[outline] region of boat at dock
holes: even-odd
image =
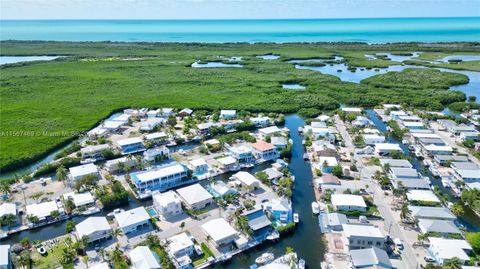
[[[277,230],[273,230],[266,238],[268,240],[272,240],[270,241],[276,240],[280,238],[280,235],[278,231]]]
[[[265,252],[267,253],[264,253],[260,256],[255,259],[255,263],[260,264],[266,264],[274,260],[274,254],[269,252]]]
[[[125,210],[120,208],[116,208],[118,209],[115,209],[111,212],[107,214],[107,217],[112,218],[113,218],[115,214],[118,214],[124,212]]]
[[[303,134],[303,127],[298,127],[298,132],[299,134]]]
[[[91,207],[81,213],[81,215],[82,215],[86,216],[95,214],[101,211],[99,208],[94,206],[95,207]]]
[[[314,201],[311,205],[313,214],[317,215],[318,214],[320,213],[320,207],[318,203]]]
[[[294,223],[299,223],[299,214],[298,213],[294,213],[293,215]]]
[[[299,258],[299,263],[298,268],[301,269],[305,269],[306,264],[305,260],[301,258],[300,260]]]

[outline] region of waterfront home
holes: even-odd
[[[256,117],[252,117],[251,116],[250,121],[258,127],[268,126],[270,124],[270,120],[269,117],[263,116],[260,116]]]
[[[76,209],[84,209],[95,205],[95,200],[93,196],[90,192],[78,193],[71,192],[64,194],[63,197],[66,200],[71,199]]]
[[[331,143],[326,141],[313,141],[311,148],[311,151],[317,156],[334,157],[337,155],[337,151],[335,146]]]
[[[88,176],[92,176],[99,179],[100,175],[98,169],[96,165],[92,163],[82,165],[69,168],[70,175],[70,179],[74,181],[81,179],[83,177]]]
[[[385,110],[389,109],[395,111],[393,110],[397,110],[401,109],[401,105],[397,104],[384,104],[382,105]]]
[[[11,248],[10,245],[0,245],[0,269],[9,269],[13,268],[12,265],[10,249]]]
[[[366,117],[362,116],[357,116],[355,120],[353,121],[352,122],[352,126],[359,127],[366,127],[374,124]]]
[[[56,211],[61,215],[59,216],[64,216],[65,214],[63,207],[56,202],[54,201],[49,201],[45,202],[39,203],[34,204],[26,205],[26,215],[29,216],[33,216],[37,218],[39,222],[47,221],[51,219],[51,216],[52,212],[56,212]]]
[[[405,116],[409,115],[404,111],[400,110],[394,110],[390,111],[389,115],[392,120],[398,120],[400,116]]]
[[[140,125],[139,130],[143,132],[150,132],[152,131],[163,124],[166,120],[163,118],[147,118],[147,119],[141,122]]]
[[[228,151],[230,155],[236,159],[237,159],[238,163],[243,164],[249,164],[253,162],[254,161],[254,157],[253,152],[251,148],[244,145],[239,145],[241,146],[233,146],[228,148]]]
[[[150,250],[150,248],[146,246],[138,246],[129,252],[128,255],[130,259],[131,263],[131,269],[160,269],[162,268],[160,264],[160,259],[156,253]]]
[[[408,201],[413,202],[420,202],[420,203],[424,202],[436,204],[434,203],[440,203],[440,201],[436,195],[430,190],[409,190],[407,193],[407,197]]]
[[[421,190],[427,190],[431,189],[429,183],[424,179],[419,177],[417,178],[408,178],[401,180],[403,179],[392,179],[391,182],[394,188],[396,189],[403,188],[408,190],[412,189]]]
[[[413,115],[402,115],[398,116],[398,119],[403,122],[421,122],[422,120],[419,116]]]
[[[78,240],[80,240],[85,237],[89,239],[86,241],[90,244],[96,244],[100,242],[108,239],[112,237],[112,228],[109,224],[106,218],[107,217],[99,216],[97,217],[90,217],[79,223],[75,225],[75,234]]]
[[[206,173],[209,171],[209,167],[205,159],[201,158],[199,158],[189,161],[189,163],[192,169],[193,173],[197,175],[201,175]]]
[[[282,171],[283,169],[288,167],[288,163],[285,162],[285,161],[281,159],[277,159],[272,165],[272,169],[273,168],[279,171]]]
[[[104,153],[108,150],[110,150],[110,146],[107,144],[102,144],[98,145],[92,145],[81,149],[82,158],[85,159],[102,160],[104,157]]]
[[[437,237],[429,237],[428,240],[431,243],[426,253],[433,258],[437,264],[441,266],[447,261],[457,257],[462,265],[471,260],[469,255],[472,251],[472,248],[469,243],[465,240],[461,239],[449,239]]]
[[[155,191],[152,195],[153,205],[160,216],[164,219],[184,213],[183,212],[180,197],[173,191],[169,191],[162,193]]]
[[[175,113],[174,114],[174,109],[172,108],[161,108],[160,111],[159,116],[162,117],[167,118],[174,115]]]
[[[446,145],[445,141],[443,139],[434,137],[418,137],[416,140],[421,144],[419,145],[425,146],[429,145],[444,146]]]
[[[138,152],[146,150],[145,149],[142,139],[139,137],[132,137],[134,138],[129,138],[123,139],[116,141],[116,144],[119,149],[123,155],[124,155],[130,154]]]
[[[187,257],[192,255],[194,250],[194,244],[188,235],[184,232],[179,234],[178,234],[171,237],[167,239],[168,244],[167,245],[167,250],[170,256],[176,258],[181,258],[187,256]]]
[[[380,135],[370,134],[364,134],[362,135],[363,141],[364,141],[366,145],[374,145],[380,143],[384,143],[385,141],[385,137]]]
[[[468,133],[477,132],[475,128],[475,127],[470,126],[463,124],[459,124],[461,125],[451,126],[448,129],[448,131],[451,133],[458,136],[462,133]]]
[[[393,180],[398,181],[402,181],[410,179],[417,179],[419,178],[419,174],[416,169],[411,168],[391,167],[388,173],[388,176]]]
[[[149,110],[146,114],[148,119],[149,118],[153,118],[158,117],[160,113],[160,109],[155,109],[157,110]]]
[[[100,130],[102,129],[109,133],[114,133],[118,132],[123,125],[125,125],[126,124],[122,121],[105,120],[99,127],[99,128],[97,132],[101,132]]]
[[[472,162],[452,162],[451,165],[451,169],[452,167],[454,172],[453,175],[456,180],[457,180],[465,182],[467,184],[475,183],[479,183],[480,181],[480,167],[474,163]]]
[[[16,203],[11,203],[5,202],[1,204],[0,205],[0,218],[5,217],[3,216],[13,215],[16,219],[17,215]]]
[[[274,136],[281,135],[282,131],[281,129],[276,126],[269,126],[271,127],[267,127],[259,129],[259,133],[264,137],[268,136],[270,137]]]
[[[439,146],[431,144],[427,145],[424,145],[423,148],[426,153],[430,155],[451,155],[453,152],[453,148],[449,146]]]
[[[283,177],[284,175],[283,173],[275,169],[271,168],[268,168],[262,171],[265,172],[267,176],[269,181],[272,182],[277,183],[279,179]]]
[[[347,241],[346,243],[350,250],[357,249],[361,249],[375,247],[382,249],[386,248],[385,247],[385,237],[379,229],[379,228],[373,225],[369,224],[352,223],[348,223],[342,225],[344,235]]]
[[[402,151],[399,145],[398,144],[390,143],[378,143],[376,144],[375,145],[375,151],[378,155],[383,156],[387,155],[395,151],[399,151],[400,152]]]
[[[166,141],[168,137],[166,133],[164,132],[153,132],[155,133],[146,134],[144,137],[145,141],[150,142],[148,143],[158,144]]]
[[[408,129],[424,129],[425,126],[424,125],[422,122],[412,121],[402,121],[401,124],[404,127]]]
[[[245,122],[242,120],[223,120],[221,121],[220,121],[219,125],[223,127],[225,130],[230,131],[234,131],[234,128],[239,124]]]
[[[328,213],[322,212],[319,217],[319,225],[322,233],[328,233],[334,231],[338,232],[343,230],[343,226],[341,225],[348,223],[348,220],[345,214],[337,213]]]
[[[479,132],[475,130],[476,131],[460,132],[459,136],[462,141],[471,140],[478,141],[479,139]]]
[[[341,185],[339,178],[332,174],[326,173],[320,177],[315,179],[315,182],[318,188],[321,189],[325,186],[328,185]]]
[[[337,159],[334,157],[327,157],[323,156],[319,158],[318,167],[322,172],[323,173],[331,173],[333,168],[334,167],[338,165]]]
[[[453,235],[461,235],[462,232],[460,230],[455,224],[453,221],[449,220],[426,219],[425,219],[419,219],[418,222],[418,226],[422,234],[428,234],[432,233],[439,234],[439,235],[447,237]]]
[[[226,120],[233,119],[236,117],[236,110],[221,110],[220,112],[220,116],[221,118]]]
[[[213,204],[213,197],[207,190],[197,183],[189,186],[178,189],[176,191],[184,203],[187,208],[194,210],[200,210]]]
[[[370,268],[374,268],[391,269],[395,268],[390,261],[388,254],[382,249],[375,247],[370,247],[372,248],[358,249],[349,251],[353,267],[351,268],[353,269]]]
[[[233,171],[237,170],[238,166],[238,160],[231,156],[227,156],[225,157],[224,157],[216,159],[216,160],[219,164],[222,170],[226,171]]]
[[[248,224],[252,231],[252,237],[256,240],[260,242],[265,240],[268,235],[273,231],[273,227],[271,222],[265,214],[261,207],[257,207],[253,209],[248,211],[241,214],[247,219]]]
[[[197,128],[199,132],[199,134],[204,135],[208,135],[210,134],[210,130],[211,128],[214,124],[210,122],[205,122],[207,123],[201,123],[197,124]]]
[[[209,190],[215,198],[221,197],[225,197],[227,195],[234,195],[238,193],[235,189],[229,186],[229,185],[222,181],[215,181],[210,185],[210,189]]]
[[[330,116],[326,115],[319,115],[316,119],[322,122],[329,122],[330,120]]]
[[[380,159],[380,163],[382,167],[384,167],[388,164],[389,167],[392,168],[411,168],[413,167],[411,163],[407,160],[401,159]]]
[[[451,221],[456,220],[456,216],[447,208],[443,207],[438,207],[418,206],[408,206],[408,207],[411,212],[411,216],[417,220],[422,219],[443,220],[449,220]]]
[[[458,162],[468,162],[469,160],[467,156],[449,155],[435,155],[433,159],[439,165],[445,166],[447,163]]]
[[[281,136],[272,136],[271,139],[270,143],[276,147],[278,149],[283,149],[287,147],[288,143],[287,139],[285,137]]]
[[[114,173],[123,172],[123,169],[129,169],[133,168],[136,164],[136,159],[134,158],[129,158],[125,156],[126,157],[116,158],[118,159],[109,160],[105,162],[104,166],[110,173]]]
[[[309,125],[306,125],[304,129],[304,133],[312,135],[314,140],[322,140],[327,141],[331,143],[335,142],[336,138],[334,132],[336,131],[332,128],[321,128],[315,127],[315,128]]]
[[[256,177],[249,173],[244,171],[240,171],[233,175],[232,176],[231,178],[234,180],[238,181],[240,185],[251,190],[253,190],[260,187],[260,182]]]
[[[100,127],[102,126],[98,126],[92,129],[87,132],[88,137],[93,138],[103,137],[107,134],[108,130],[104,128]]]
[[[260,162],[273,160],[279,158],[280,154],[275,146],[262,140],[257,140],[257,142],[251,144],[251,145],[253,149],[253,154]]]
[[[360,114],[362,111],[362,109],[361,108],[351,107],[342,107],[341,109],[343,112],[350,113]]]
[[[310,124],[311,127],[314,128],[327,128],[327,126],[326,122],[318,121],[312,121]]]
[[[143,206],[139,207],[115,214],[114,215],[115,220],[117,223],[119,228],[126,234],[140,230],[149,226],[150,221],[150,217]]]
[[[346,212],[353,211],[366,212],[367,210],[367,206],[365,202],[363,197],[358,195],[344,194],[332,194],[331,197],[331,202],[334,209],[338,211],[342,211]]]
[[[227,245],[233,243],[238,236],[236,231],[225,219],[221,218],[217,218],[209,221],[202,225],[201,227],[206,236],[209,236],[211,242],[217,247]]]
[[[264,204],[263,207],[264,209],[270,217],[272,219],[278,224],[287,224],[293,221],[293,216],[292,205],[290,200],[284,197],[283,197],[276,199],[272,199]]]
[[[129,118],[133,116],[134,117],[145,117],[148,110],[147,108],[143,108],[139,109],[124,109],[123,112],[122,116],[125,118],[127,115],[128,117]]]
[[[165,146],[159,146],[161,147],[157,147],[149,149],[143,152],[144,161],[145,160],[150,162],[154,162],[162,160],[167,160],[171,158],[170,150]]]
[[[220,141],[216,139],[209,139],[211,140],[207,140],[203,142],[204,145],[208,147],[217,147],[217,146],[219,147],[220,145]]]
[[[193,112],[194,111],[188,108],[185,108],[181,110],[178,114],[178,116],[183,117],[190,116]]]
[[[162,192],[167,190],[181,185],[185,183],[188,179],[188,171],[186,167],[177,162],[170,162],[170,163],[157,167],[151,170],[132,173],[130,174],[132,182],[136,187],[137,193],[147,193],[152,192],[157,190]]]

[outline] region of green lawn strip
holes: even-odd
[[[205,262],[209,257],[213,257],[214,256],[212,252],[209,248],[205,243],[201,243],[201,248],[203,252],[203,255],[200,256],[196,255],[192,258],[192,264],[195,266],[197,266]]]
[[[63,240],[60,240],[57,246],[56,246],[52,249],[48,249],[48,255],[44,256],[40,255],[34,248],[32,251],[32,258],[34,262],[34,268],[43,269],[47,269],[56,268],[60,266],[61,266],[61,259],[63,251],[63,249],[67,248]]]

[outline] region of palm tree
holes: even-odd
[[[63,165],[61,165],[57,168],[56,172],[56,176],[57,180],[64,182],[67,178],[68,173],[66,169]]]
[[[384,171],[387,173],[391,172],[390,171],[391,166],[390,165],[389,163],[385,163],[383,167]]]
[[[11,191],[11,187],[9,183],[5,180],[6,181],[0,181],[0,192],[2,192],[5,196],[9,197],[7,196],[9,195]]]
[[[87,255],[86,255],[82,257],[82,259],[85,264],[87,268],[89,268],[89,264],[88,264],[90,260],[90,257]]]
[[[23,250],[18,258],[18,263],[24,268],[29,268],[31,263],[31,258],[29,249],[24,251]]]
[[[100,248],[98,252],[99,253],[101,258],[102,258],[102,261],[106,260],[105,259],[105,249],[104,248]]]
[[[411,215],[411,211],[408,207],[407,204],[403,204],[401,208],[400,217],[403,221],[404,220],[410,216]]]
[[[462,269],[461,262],[458,257],[453,257],[453,258],[445,262],[444,261],[443,268],[448,269]]]
[[[123,235],[123,231],[121,229],[117,228],[115,229],[114,229],[112,234],[113,234],[114,237],[122,236]]]

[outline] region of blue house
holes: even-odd
[[[261,242],[265,240],[268,235],[273,231],[273,227],[271,222],[260,207],[256,208],[243,213],[242,216],[245,216],[247,220],[249,225],[253,232],[252,237],[256,239],[257,241]]]
[[[285,198],[281,198],[272,200],[265,205],[264,210],[267,212],[271,219],[272,219],[278,224],[285,224],[289,223],[293,221],[293,213],[292,209],[291,202],[289,199]]]
[[[119,140],[116,142],[123,155],[127,155],[133,153],[139,152],[141,151],[145,151],[146,149],[144,145],[142,140],[138,137],[133,137],[135,138],[130,138]]]

